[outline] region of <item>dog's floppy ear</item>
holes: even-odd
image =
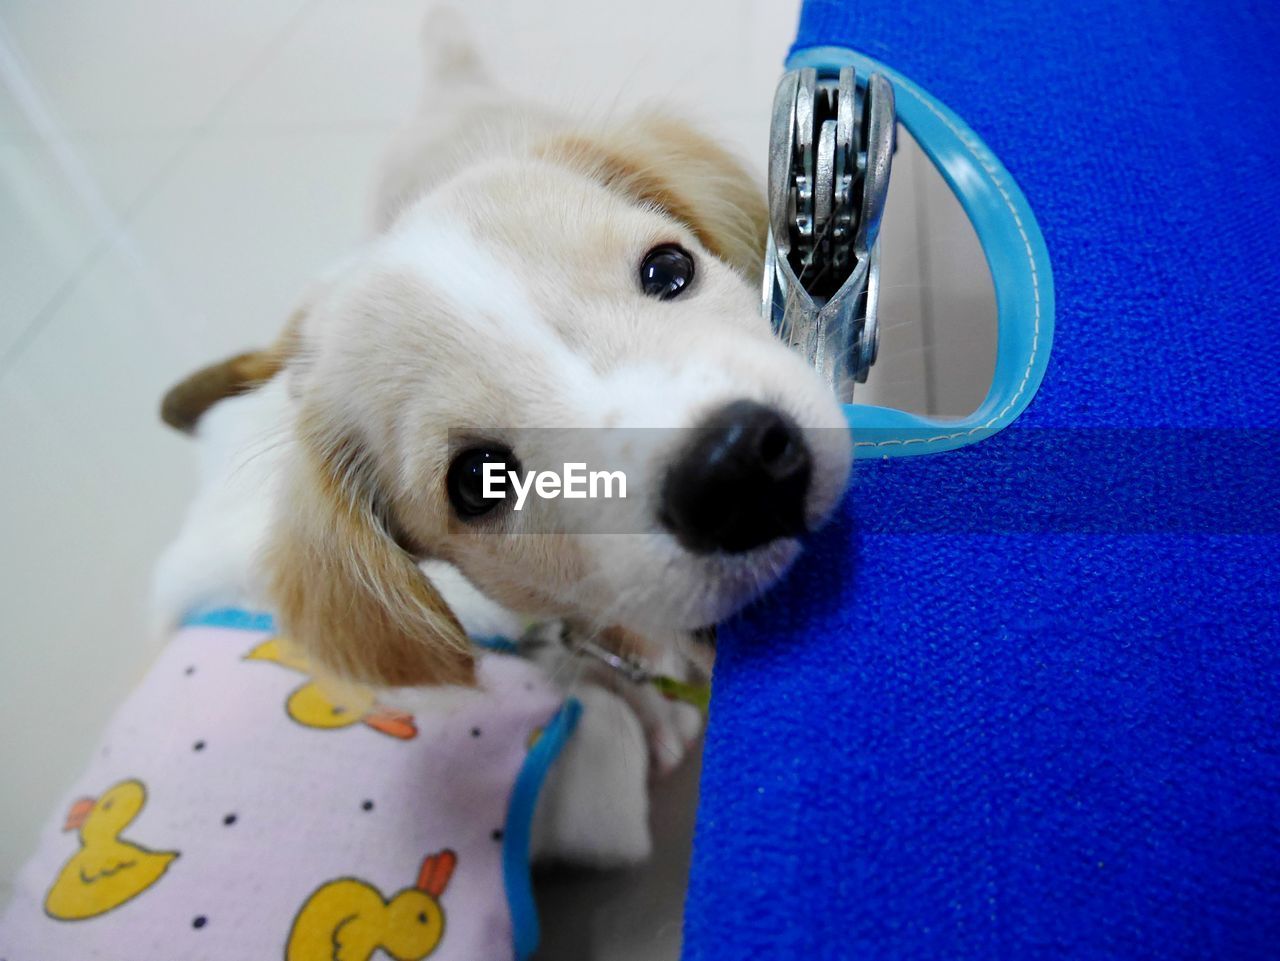
[[[762,275],[768,218],[764,192],[746,168],[727,151],[683,121],[656,113],[647,113],[624,125],[619,125],[597,135],[573,134],[545,142],[539,152],[547,159],[575,168],[634,200],[656,206],[688,227],[709,251],[756,283]]]
[[[298,445],[269,538],[265,559],[270,591],[285,634],[305,649],[315,666],[343,677],[381,686],[474,684],[474,665],[464,629],[409,553],[396,543],[378,502],[372,478],[358,446],[332,437],[303,413],[298,425]]]

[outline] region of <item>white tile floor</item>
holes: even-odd
[[[417,29],[428,0],[221,0],[217,4],[155,0],[4,0],[0,7],[0,438],[4,467],[0,501],[4,624],[0,646],[0,901],[42,822],[92,747],[95,733],[147,664],[151,653],[144,627],[148,576],[156,555],[173,532],[191,488],[194,452],[155,417],[158,400],[167,385],[200,363],[270,338],[309,277],[363,234],[365,196],[375,158],[419,91]],[[709,119],[750,157],[763,158],[772,86],[794,25],[796,0],[656,0],[627,8],[585,0],[477,0],[465,6],[492,68],[504,82],[550,102],[598,112],[614,104],[668,98],[696,117]]]
[[[193,480],[193,450],[161,426],[155,412],[163,389],[199,364],[270,339],[309,278],[364,234],[364,203],[375,159],[416,98],[419,84],[417,34],[427,0],[0,0],[0,452],[0,556],[3,560],[0,709],[0,902],[50,808],[83,762],[101,725],[146,666],[153,651],[145,635],[146,585],[156,556],[176,527]],[[643,101],[666,100],[718,132],[762,172],[773,87],[795,24],[798,0],[658,0],[627,6],[590,0],[471,0],[463,6],[493,70],[510,90],[593,114]],[[887,254],[881,398],[916,409],[929,408],[920,358],[948,355],[921,340],[917,277],[892,277]],[[916,247],[948,249],[959,206],[914,175],[895,179],[895,190],[935,191],[948,220],[940,226],[904,200],[896,232],[911,242],[906,265],[917,264]]]

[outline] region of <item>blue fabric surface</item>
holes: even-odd
[[[1036,212],[1052,257],[1058,300],[1055,350],[1040,394],[1014,429],[960,452],[864,464],[835,524],[817,537],[787,583],[721,632],[685,936],[689,961],[756,958],[987,959],[1280,958],[1280,548],[1274,444],[1280,424],[1280,15],[1274,5],[1036,0],[859,0],[858,4],[807,3],[798,46],[850,45],[908,74],[962,115],[1012,171]],[[1115,492],[1099,476],[1122,475]]]

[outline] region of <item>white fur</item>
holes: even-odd
[[[200,476],[198,488],[176,540],[164,551],[154,575],[152,613],[154,628],[159,637],[167,635],[187,613],[200,608],[239,604],[260,608],[266,605],[264,577],[255,560],[261,552],[274,507],[276,490],[291,439],[281,426],[287,416],[288,402],[283,383],[275,381],[252,393],[220,402],[201,419],[197,432]]]

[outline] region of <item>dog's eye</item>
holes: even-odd
[[[673,244],[666,244],[654,248],[645,255],[640,268],[641,287],[645,294],[663,300],[670,300],[681,294],[692,281],[694,274],[694,262],[691,255],[681,247]]]
[[[478,517],[498,507],[506,498],[509,487],[509,471],[520,472],[520,467],[511,451],[504,447],[476,447],[462,451],[452,460],[447,475],[447,490],[450,502],[458,515],[465,519]],[[485,498],[485,464],[494,464],[489,470],[492,490],[498,496]]]

